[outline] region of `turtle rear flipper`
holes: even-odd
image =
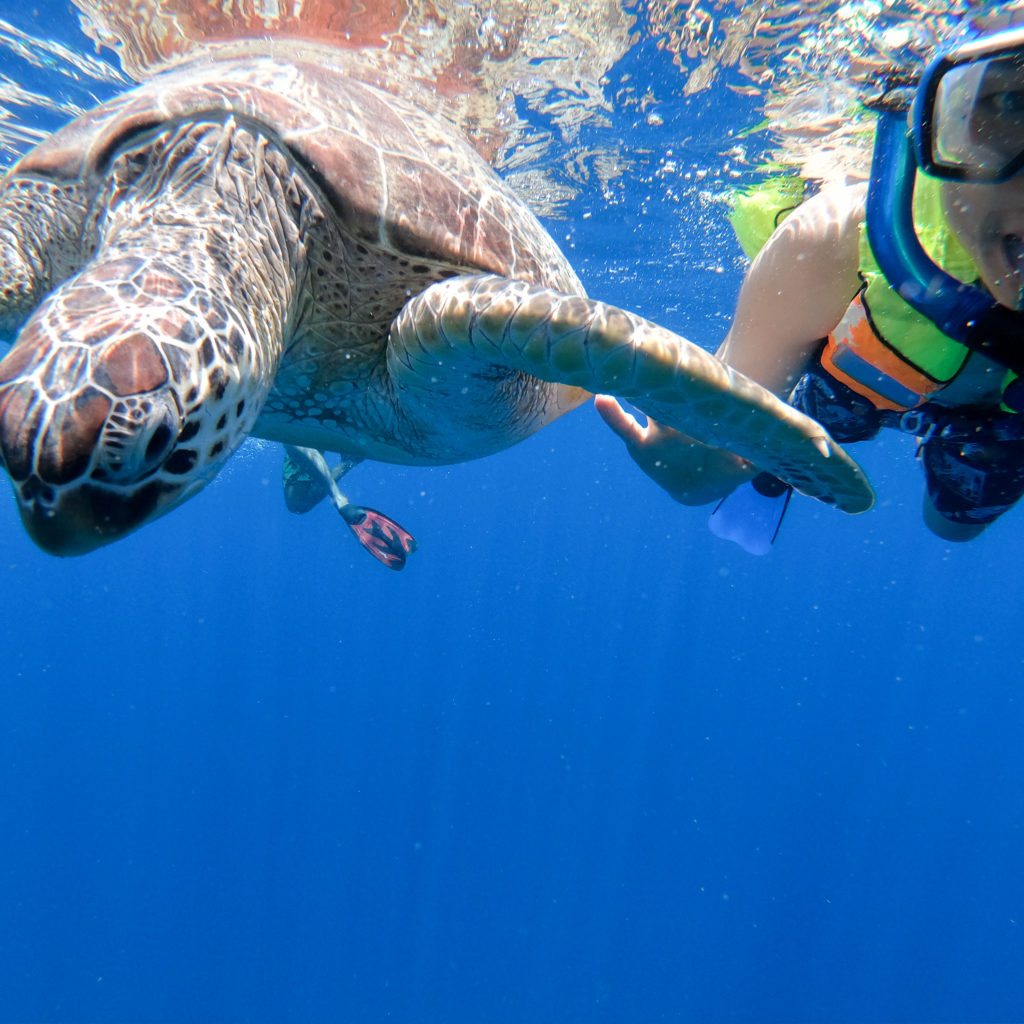
[[[825,428],[699,347],[672,332],[614,306],[524,282],[491,275],[453,277],[428,288],[407,303],[393,325],[389,341],[388,369],[399,393],[404,386],[423,395],[425,382],[486,379],[496,366],[525,372],[541,380],[624,398],[652,417],[706,444],[733,452],[792,485],[796,490],[851,513],[865,512],[874,503],[873,491],[859,466],[832,440]]]

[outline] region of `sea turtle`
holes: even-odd
[[[18,334],[0,369],[0,450],[27,531],[43,549],[61,556],[86,552],[152,521],[201,489],[249,434],[357,459],[426,465],[460,462],[506,449],[601,390],[623,397],[662,422],[749,459],[807,493],[853,513],[870,507],[873,493],[858,468],[818,425],[675,334],[620,309],[587,298],[569,263],[537,220],[450,125],[389,93],[343,73],[322,55],[313,60],[268,44],[265,54],[237,57],[211,49],[80,117],[46,139],[11,169],[0,186],[0,330]]]

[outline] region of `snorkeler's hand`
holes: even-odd
[[[753,476],[756,470],[751,463],[724,450],[709,447],[675,430],[650,419],[644,427],[611,396],[599,395],[595,397],[595,407],[605,422],[624,442],[629,453],[640,469],[660,486],[675,500],[686,505],[701,505],[721,499],[741,483]]]

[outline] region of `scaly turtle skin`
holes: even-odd
[[[359,459],[415,464],[452,464],[512,446],[600,390],[624,397],[655,418],[716,446],[729,448],[809,494],[854,512],[868,508],[873,496],[861,473],[822,428],[681,338],[633,315],[587,298],[564,256],[532,215],[451,128],[408,104],[322,64],[269,55],[241,60],[208,56],[167,73],[77,119],[34,149],[8,173],[0,189],[0,329],[19,332],[0,368],[0,449],[26,528],[40,546],[58,555],[82,553],[126,534],[201,490],[248,434]]]

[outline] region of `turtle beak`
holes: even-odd
[[[39,548],[51,555],[63,557],[85,554],[104,543],[103,538],[97,538],[72,523],[73,515],[69,515],[66,508],[50,510],[35,503],[27,505],[19,501],[19,512],[26,531]]]
[[[96,460],[95,451],[112,403],[89,387],[70,397],[53,402],[39,392],[31,381],[15,379],[0,385],[0,456],[12,482],[23,524],[35,543],[46,552],[60,556],[83,554],[131,532],[152,517],[168,485],[153,480],[120,484],[99,483],[92,478]],[[0,363],[0,379],[5,365]]]
[[[186,481],[159,477],[159,470],[181,431],[181,412],[171,389],[160,389],[168,373],[150,341],[137,333],[117,338],[106,348],[54,344],[40,316],[28,323],[13,348],[0,363],[0,458],[12,481],[23,524],[37,546],[57,556],[83,554],[126,535],[169,508],[186,489]]]
[[[55,493],[35,476],[15,486],[23,525],[34,542],[47,553],[61,557],[81,555],[119,539],[142,525],[153,516],[163,489],[159,483],[152,482],[137,489],[129,496],[88,484]]]

